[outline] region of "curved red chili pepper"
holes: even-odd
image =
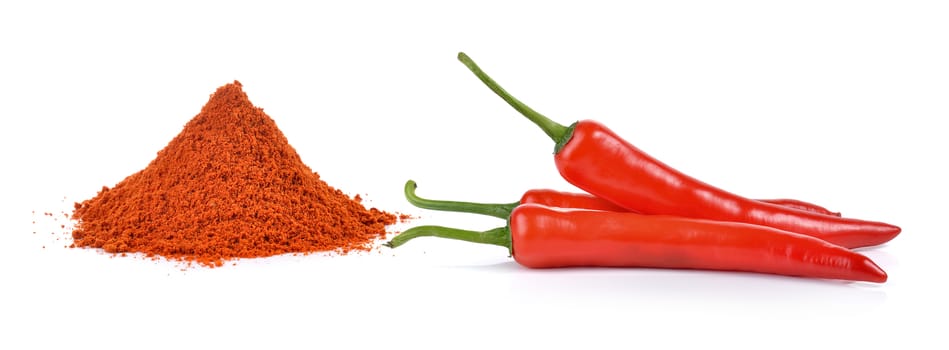
[[[853,248],[882,244],[896,237],[902,229],[890,224],[818,214],[748,199],[707,184],[680,172],[640,150],[600,123],[592,120],[581,120],[568,127],[557,123],[530,108],[507,93],[463,53],[459,53],[459,58],[477,77],[510,105],[537,125],[556,142],[554,159],[558,170],[564,179],[582,190],[632,211],[648,214],[663,214],[764,225],[817,237],[842,246]]]
[[[874,282],[883,283],[887,278],[887,274],[869,258],[853,251],[813,237],[759,225],[658,215],[556,208],[533,204],[524,204],[513,209],[508,226],[482,232],[461,230],[437,226],[419,226],[411,228],[396,236],[385,245],[395,248],[416,237],[433,236],[508,247],[517,263],[530,268],[548,268],[589,266],[665,268],[740,271],[806,277]]]
[[[792,209],[778,205],[751,200],[709,185],[682,173],[650,156],[624,140],[600,123],[588,119],[575,124],[572,136],[555,156],[555,163],[563,178],[590,193],[634,211],[647,214],[664,214],[716,220],[742,222],[768,226],[821,238],[829,242],[851,248],[878,245],[894,239],[902,231],[899,227],[884,223],[837,217]]]

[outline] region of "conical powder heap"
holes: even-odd
[[[397,216],[374,208],[367,210],[356,196],[355,200],[327,184],[303,162],[271,118],[251,104],[238,81],[218,89],[201,110],[146,168],[126,178],[111,189],[104,187],[95,197],[75,205],[73,216],[77,223],[73,231],[74,247],[101,248],[110,253],[140,253],[177,260],[193,261],[210,266],[219,266],[227,259],[263,257],[288,253],[367,250],[376,239],[385,237],[385,227],[396,222]]]

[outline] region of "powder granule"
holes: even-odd
[[[397,216],[374,208],[366,210],[360,199],[353,199],[326,183],[305,164],[272,119],[259,108],[252,105],[238,81],[218,88],[203,108],[157,156],[146,168],[127,177],[112,188],[104,187],[95,197],[76,204],[72,218],[78,221],[72,233],[75,247],[101,248],[110,253],[143,253],[148,256],[160,256],[175,260],[193,261],[208,266],[219,266],[227,259],[262,257],[290,253],[333,251],[369,250],[372,242],[386,235],[386,226],[396,222]]]

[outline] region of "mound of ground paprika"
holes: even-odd
[[[111,188],[105,187],[94,197],[76,204],[72,217],[77,222],[72,232],[75,247],[101,248],[109,253],[141,253],[211,266],[219,266],[229,259],[262,257],[282,254],[324,251],[349,252],[353,250],[368,250],[376,239],[385,237],[387,225],[397,222],[397,216],[374,208],[366,210],[358,195],[353,198],[330,186],[305,164],[272,119],[249,101],[239,81],[219,87],[202,109],[157,155],[146,168],[129,176]]]

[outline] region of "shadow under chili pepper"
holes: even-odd
[[[533,269],[525,268],[512,261],[493,264],[461,266],[443,266],[443,268],[487,272],[507,276],[510,297],[521,302],[532,303],[561,302],[567,300],[588,300],[594,303],[598,300],[632,300],[673,301],[677,303],[692,301],[703,304],[740,305],[800,305],[803,311],[816,306],[820,311],[829,308],[860,312],[886,303],[887,295],[880,285],[869,283],[796,277],[745,272],[718,271],[690,269],[623,268],[576,267],[551,269]]]

